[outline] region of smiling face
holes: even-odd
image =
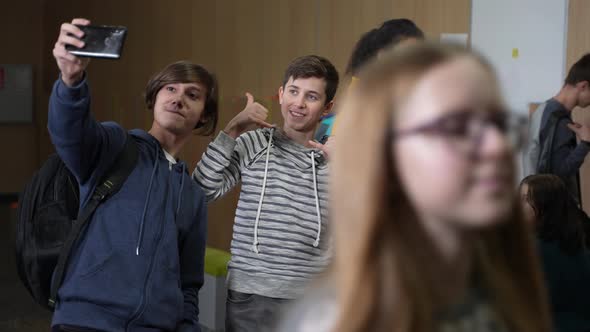
[[[281,107],[281,111],[284,121],[284,130],[289,130],[306,133],[315,131],[321,117],[327,114],[332,106],[332,102],[326,103],[326,82],[323,78],[311,77],[294,79],[291,77],[284,86],[279,87],[279,100]]]
[[[167,131],[179,135],[185,135],[193,130],[201,118],[205,106],[206,92],[205,88],[199,83],[172,83],[164,86],[159,90],[156,96],[154,106],[154,124]]]

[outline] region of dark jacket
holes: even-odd
[[[52,326],[64,324],[109,331],[200,331],[198,324],[198,292],[203,283],[207,215],[204,194],[191,179],[183,162],[174,164],[168,161],[158,141],[145,131],[136,129],[129,132],[129,137],[135,140],[138,150],[137,165],[118,192],[99,206],[90,221],[86,232],[74,248],[70,257],[64,280],[58,292],[58,301],[53,318]],[[59,79],[54,86],[50,101],[48,124],[50,135],[58,153],[79,181],[81,207],[86,204],[98,181],[114,162],[126,139],[125,131],[115,123],[97,123],[89,111],[90,105],[89,89],[85,80],[73,88],[69,88]]]
[[[585,332],[590,331],[590,252],[585,248],[574,254],[568,254],[560,247],[558,241],[549,241],[538,239],[538,246],[550,299],[551,309],[556,332]]]
[[[571,195],[580,203],[579,174],[579,170],[586,156],[590,150],[590,144],[586,142],[581,142],[577,145],[575,133],[566,126],[571,122],[571,115],[560,102],[554,99],[551,99],[546,102],[546,106],[542,118],[540,136],[541,153],[537,170],[537,173],[549,173],[559,176],[565,183]]]

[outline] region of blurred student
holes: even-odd
[[[362,35],[355,45],[350,57],[346,70],[346,75],[351,77],[351,81],[349,88],[354,86],[354,82],[358,79],[357,74],[362,67],[376,58],[381,53],[390,47],[394,47],[397,45],[407,45],[424,39],[424,34],[420,28],[411,20],[404,18],[386,20],[378,27],[370,30]],[[323,144],[326,140],[330,140],[328,144],[334,145],[335,136],[336,118],[335,113],[333,112],[322,118],[320,125],[315,137],[317,141],[321,141]],[[332,134],[334,137],[328,139]]]
[[[554,319],[555,331],[562,332],[581,332],[590,331],[590,252],[587,248],[587,235],[584,230],[584,223],[588,223],[588,218],[578,207],[575,201],[570,195],[564,183],[558,176],[550,174],[540,174],[527,177],[521,182],[520,191],[525,213],[536,233],[538,248],[542,263],[549,294],[551,309]]]
[[[532,116],[529,134],[529,143],[524,158],[524,175],[549,173],[559,176],[564,182],[569,192],[579,205],[581,203],[579,174],[579,170],[590,150],[590,126],[586,124],[573,122],[571,113],[576,106],[584,108],[590,106],[590,54],[586,54],[579,59],[570,69],[562,87],[556,95],[539,106]]]
[[[530,238],[514,188],[514,153],[521,145],[526,121],[506,111],[493,70],[483,59],[460,47],[422,43],[389,51],[360,73],[357,86],[343,104],[339,141],[332,156],[330,211],[335,235],[335,265],[329,275],[300,302],[287,317],[280,331],[480,331],[548,332],[550,324],[544,290]]]

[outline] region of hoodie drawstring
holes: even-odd
[[[153,181],[156,171],[158,167],[159,155],[159,149],[156,149],[156,156],[153,169],[148,187],[147,192],[147,196],[144,205],[144,207],[140,223],[138,238],[136,248],[136,255],[139,256],[139,252],[141,245],[144,230],[145,218],[150,197],[151,193],[151,189]]]
[[[318,191],[316,177],[315,158],[315,154],[312,150],[311,155],[312,169],[313,175],[313,179],[314,189],[316,208],[318,227],[316,239],[313,245],[315,247],[319,246],[321,231],[321,216],[319,204]]]
[[[255,221],[254,230],[254,238],[252,246],[252,250],[256,253],[258,253],[258,227],[261,211],[265,190],[267,178],[269,158],[270,154],[270,150],[272,145],[273,134],[275,129],[271,127],[270,134],[266,154],[265,167],[263,180],[262,189],[260,197]]]
[[[255,253],[259,253],[258,246],[258,228],[260,217],[266,186],[268,171],[268,167],[270,152],[272,146],[272,142],[274,130],[272,127],[270,134],[266,153],[265,166],[261,192],[258,206],[256,216],[254,227],[254,237],[252,245],[252,249]],[[319,201],[318,189],[316,175],[315,152],[311,151],[311,157],[313,180],[315,198],[315,202],[317,219],[318,228],[316,238],[313,244],[314,247],[318,247],[319,245],[321,234],[321,215]]]

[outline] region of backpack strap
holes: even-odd
[[[125,143],[114,164],[103,177],[104,180],[95,189],[90,200],[80,212],[77,219],[62,248],[57,262],[51,284],[49,301],[48,305],[52,308],[55,308],[57,293],[63,279],[67,262],[74,244],[77,240],[82,231],[87,224],[98,205],[107,198],[115,194],[121,187],[134,168],[136,164],[138,153],[136,144],[133,138],[127,133]]]
[[[551,162],[552,156],[552,152],[555,134],[557,130],[558,124],[564,119],[569,118],[569,114],[565,111],[555,111],[550,114],[547,123],[544,128],[542,132],[546,134],[545,137],[540,154],[537,166],[537,174],[546,173],[552,173],[552,167]]]

